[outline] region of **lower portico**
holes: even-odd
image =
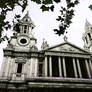
[[[65,77],[70,78],[68,77],[73,78],[90,78],[88,79],[92,78],[92,73],[91,75],[92,69],[92,62],[90,58],[90,55],[86,54],[88,55],[85,54],[85,55],[80,54],[80,57],[78,53],[78,57],[76,53],[74,53],[74,55],[71,53],[70,52],[68,57],[68,51],[67,53],[61,52],[62,53],[58,52],[59,53],[53,52],[45,52],[44,66],[45,68],[44,67],[45,71],[45,75],[43,76],[48,77],[62,77],[67,78]],[[55,72],[57,73],[55,76]]]

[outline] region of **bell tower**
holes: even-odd
[[[92,26],[86,19],[85,28],[85,34],[84,32],[82,39],[83,37],[84,45],[84,49],[90,52],[92,52]]]
[[[34,37],[34,29],[35,25],[34,24],[29,16],[28,11],[27,14],[19,21],[20,22],[16,24],[14,28],[17,33],[17,34],[14,35],[17,37],[16,42],[16,44],[15,44],[14,39],[11,38],[10,44],[12,44],[14,46],[15,45],[15,49],[19,51],[20,50],[25,51],[29,51],[33,45],[34,46],[36,47],[36,39]]]
[[[38,50],[36,46],[36,38],[34,38],[34,29],[35,25],[34,24],[29,16],[28,11],[27,13],[14,27],[14,29],[16,32],[11,38],[7,46],[3,51],[4,51],[4,56],[1,69],[1,76],[6,78],[10,78],[12,80],[24,80],[25,78],[36,77],[37,75],[38,57],[37,59],[38,53],[37,55]]]

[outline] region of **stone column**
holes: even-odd
[[[49,74],[50,72],[49,76],[52,77],[52,57],[50,55],[49,60]]]
[[[49,76],[48,75],[47,64],[47,56],[45,56],[45,60],[44,64],[45,70],[45,77]]]
[[[30,58],[27,62],[26,67],[27,78],[30,78],[30,67],[31,63]]]
[[[30,76],[32,77],[36,77],[36,75],[37,69],[36,71],[37,67],[37,59],[35,58],[31,58],[30,63]]]
[[[77,59],[77,63],[79,75],[80,78],[82,78],[81,69],[80,68],[79,59]]]
[[[63,65],[64,77],[67,77],[66,70],[65,59],[66,58],[62,57]]]
[[[37,77],[38,71],[38,59],[36,57],[35,62],[35,77]]]
[[[18,63],[14,63],[14,73],[17,73]]]
[[[5,74],[6,62],[7,58],[5,57],[4,56],[3,61],[1,65],[0,77],[1,75],[2,77],[6,75]]]
[[[88,75],[89,78],[91,78],[91,76],[89,68],[87,59],[85,59],[85,63]]]
[[[75,62],[75,58],[73,58],[73,62],[74,72],[76,79],[78,77],[77,72],[77,70]]]
[[[92,77],[92,62],[89,58],[90,69],[91,75],[91,79]]]
[[[33,66],[32,57],[29,62],[30,62],[30,77],[34,77],[32,75],[32,67],[33,69],[32,64]]]
[[[8,76],[9,74],[9,69],[10,65],[9,67],[11,60],[10,56],[9,58],[8,56],[7,59],[6,65],[5,68],[6,66],[5,77],[10,77]]]
[[[13,69],[12,67],[13,71],[12,70],[13,74],[12,79],[15,80],[16,80],[16,76],[18,64],[17,62],[16,64],[14,60],[13,63]]]
[[[20,26],[20,33],[22,33],[22,26]]]
[[[61,63],[61,59],[62,58],[58,57],[58,61],[59,67],[59,76],[62,77],[62,72]]]

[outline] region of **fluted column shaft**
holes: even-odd
[[[52,57],[50,55],[49,60],[49,76],[52,77]]]
[[[75,58],[73,58],[73,62],[74,74],[76,78],[78,78],[77,69],[75,61]]]
[[[81,70],[79,62],[79,59],[77,59],[77,63],[79,75],[80,78],[82,78]]]
[[[66,71],[65,59],[66,58],[62,57],[63,65],[64,77],[66,77],[67,76]]]
[[[61,63],[61,59],[62,58],[58,57],[58,61],[59,69],[59,75],[61,78],[62,74],[62,70]]]

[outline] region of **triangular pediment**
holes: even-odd
[[[50,47],[45,50],[50,51],[59,51],[66,52],[70,52],[83,53],[88,53],[88,52],[82,49],[81,48],[74,45],[68,42],[67,42],[54,46]]]

